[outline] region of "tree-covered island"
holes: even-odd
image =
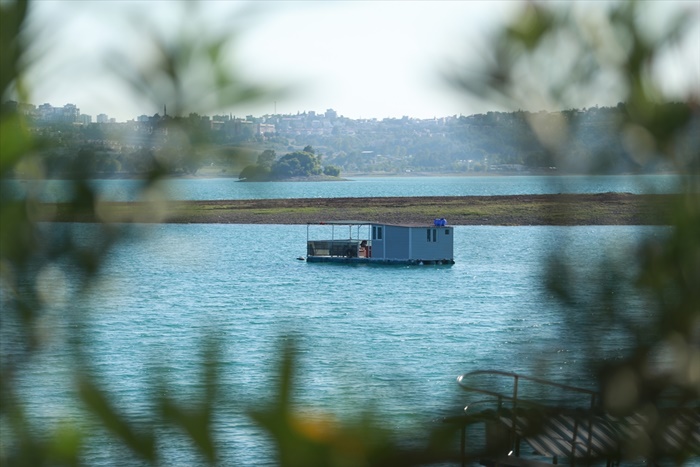
[[[239,180],[246,181],[276,181],[300,178],[308,178],[339,179],[340,168],[333,165],[322,166],[320,155],[316,155],[315,150],[310,146],[306,146],[303,150],[286,154],[278,159],[274,150],[267,149],[258,155],[256,164],[246,166],[239,175]]]

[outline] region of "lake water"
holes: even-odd
[[[593,279],[598,261],[614,258],[625,268],[634,269],[634,246],[641,237],[665,235],[667,228],[624,226],[540,227],[455,227],[455,265],[390,267],[311,264],[295,259],[305,253],[306,227],[290,225],[136,225],[136,233],[110,253],[99,281],[82,300],[59,301],[42,324],[57,337],[22,377],[22,393],[30,400],[43,402],[28,409],[36,421],[72,418],[76,412],[67,401],[74,390],[69,377],[74,356],[61,338],[73,335],[84,343],[83,360],[109,388],[128,418],[143,420],[155,411],[150,398],[150,383],[157,377],[165,377],[168,394],[182,401],[192,400],[201,388],[197,385],[202,337],[210,332],[221,345],[222,403],[217,407],[215,430],[221,449],[221,465],[254,466],[275,464],[269,440],[255,428],[245,414],[245,408],[267,402],[275,390],[280,338],[295,338],[298,345],[297,404],[345,417],[357,415],[358,408],[373,407],[386,418],[390,428],[402,431],[423,427],[442,416],[459,413],[467,400],[456,384],[457,375],[477,369],[495,369],[541,376],[586,387],[593,383],[587,364],[591,341],[605,358],[616,358],[626,353],[624,331],[594,318],[594,308],[573,316],[563,312],[544,284],[542,262],[558,246],[568,246],[570,259],[579,277]],[[98,431],[90,442],[89,466],[139,465],[117,442],[105,440]],[[161,451],[164,465],[196,465],[202,463],[181,434],[166,431]],[[630,293],[617,298],[631,316],[644,316],[642,299]],[[374,180],[313,185],[313,189],[362,186],[369,193],[384,185]],[[74,228],[87,240],[96,234],[91,226],[51,224],[46,229]],[[420,195],[418,181],[391,179],[391,183],[411,185],[410,193],[384,192],[383,196]],[[584,287],[576,291],[579,303],[595,305],[598,292]],[[506,183],[492,178],[443,180],[447,184]],[[247,184],[232,184],[231,190],[254,190]],[[231,198],[231,191],[216,196],[202,195],[212,199]],[[197,181],[207,186],[231,181]],[[435,190],[440,180],[424,179]],[[282,184],[293,191],[303,184]]]
[[[174,179],[163,182],[162,187],[170,198],[184,200],[267,199],[276,198],[391,197],[400,196],[472,196],[571,193],[603,193],[607,192],[646,193],[674,193],[678,191],[679,176],[673,175],[639,175],[575,176],[485,176],[463,177],[375,177],[355,178],[345,182],[240,182],[235,179],[225,178],[199,179]],[[114,200],[133,200],[137,198],[143,184],[141,180],[94,180],[93,185],[104,198]],[[47,180],[34,188],[45,201],[66,201],[71,195],[70,182],[62,180]],[[6,180],[1,183],[17,194],[26,192],[32,185],[26,181]]]

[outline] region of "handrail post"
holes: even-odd
[[[460,442],[461,454],[461,463],[462,467],[466,467],[466,420],[465,422],[461,428],[461,438]]]
[[[513,400],[512,415],[512,432],[511,447],[515,452],[516,456],[519,456],[519,442],[517,442],[517,402],[519,379],[519,377],[516,373],[514,376]]]
[[[576,462],[576,441],[578,433],[578,427],[579,423],[578,419],[574,416],[574,424],[572,436],[572,440],[570,458],[570,462],[572,466],[574,466]]]
[[[596,400],[596,394],[592,392],[591,397],[591,404],[589,413],[588,428],[587,451],[587,456],[590,460],[592,451],[593,420]]]

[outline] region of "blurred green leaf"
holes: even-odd
[[[29,0],[12,0],[0,2],[0,97],[3,103],[9,98],[8,93],[11,88],[22,89],[18,82],[21,76],[24,65],[23,60],[27,45],[23,42],[22,35],[27,17],[29,4]]]
[[[102,390],[87,376],[81,376],[78,382],[78,387],[81,400],[92,414],[96,416],[104,427],[119,439],[136,454],[147,461],[155,464],[157,457],[154,434],[147,430],[138,431],[132,427],[133,422],[117,411],[109,395]]]
[[[183,403],[177,401],[173,398],[166,395],[161,396],[159,402],[165,420],[171,422],[186,433],[209,464],[216,464],[217,458],[217,447],[213,437],[214,433],[212,428],[214,411],[218,400],[217,395],[219,376],[217,363],[220,358],[220,352],[218,347],[205,337],[202,346],[205,350],[199,365],[203,372],[199,385],[203,390],[199,396],[197,402],[186,407]],[[160,386],[167,386],[167,381],[160,382]],[[161,390],[160,393],[167,394],[166,390]]]

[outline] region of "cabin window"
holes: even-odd
[[[431,235],[430,230],[432,229],[427,229],[427,241],[430,242],[431,240]]]
[[[427,229],[427,241],[430,242],[436,242],[437,240],[437,229]]]
[[[450,230],[449,229],[445,229],[445,235],[449,235],[450,234]]]
[[[437,229],[432,229],[432,239],[434,243],[435,241],[436,243],[437,239],[436,235]]]
[[[382,240],[382,227],[380,226],[372,226],[372,239],[375,240]]]

